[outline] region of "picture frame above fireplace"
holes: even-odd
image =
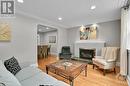
[[[97,35],[97,26],[92,26],[94,25],[86,27],[82,26],[80,28],[80,40],[92,40],[96,39]]]

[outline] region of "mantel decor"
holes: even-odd
[[[0,22],[0,41],[10,41],[11,40],[11,36],[10,25],[7,23]]]
[[[96,39],[97,31],[97,26],[96,25],[92,25],[87,27],[84,27],[83,24],[80,28],[80,40],[89,40]]]

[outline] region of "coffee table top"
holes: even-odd
[[[70,60],[62,60],[55,62],[48,65],[46,66],[51,69],[48,69],[53,72],[55,71],[53,70],[56,70],[58,74],[59,72],[66,75],[67,76],[72,76],[73,78],[77,76],[79,73],[77,72],[80,72],[86,69],[83,68],[86,68],[84,67],[88,65],[87,64],[82,62]]]

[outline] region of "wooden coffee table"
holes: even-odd
[[[48,75],[48,71],[49,71],[55,74],[65,78],[66,79],[70,81],[70,86],[73,86],[74,80],[78,75],[80,75],[81,72],[85,70],[85,76],[87,76],[87,65],[88,64],[84,63],[78,61],[68,60],[62,60],[58,61],[54,63],[52,63],[48,65],[46,65],[46,71]]]

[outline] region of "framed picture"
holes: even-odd
[[[49,43],[56,43],[56,36],[49,36]]]
[[[80,30],[80,40],[89,40],[96,39],[97,33],[97,27],[89,26],[91,27],[81,27]]]
[[[10,41],[11,39],[11,34],[10,25],[7,23],[1,23],[0,21],[0,41]]]

